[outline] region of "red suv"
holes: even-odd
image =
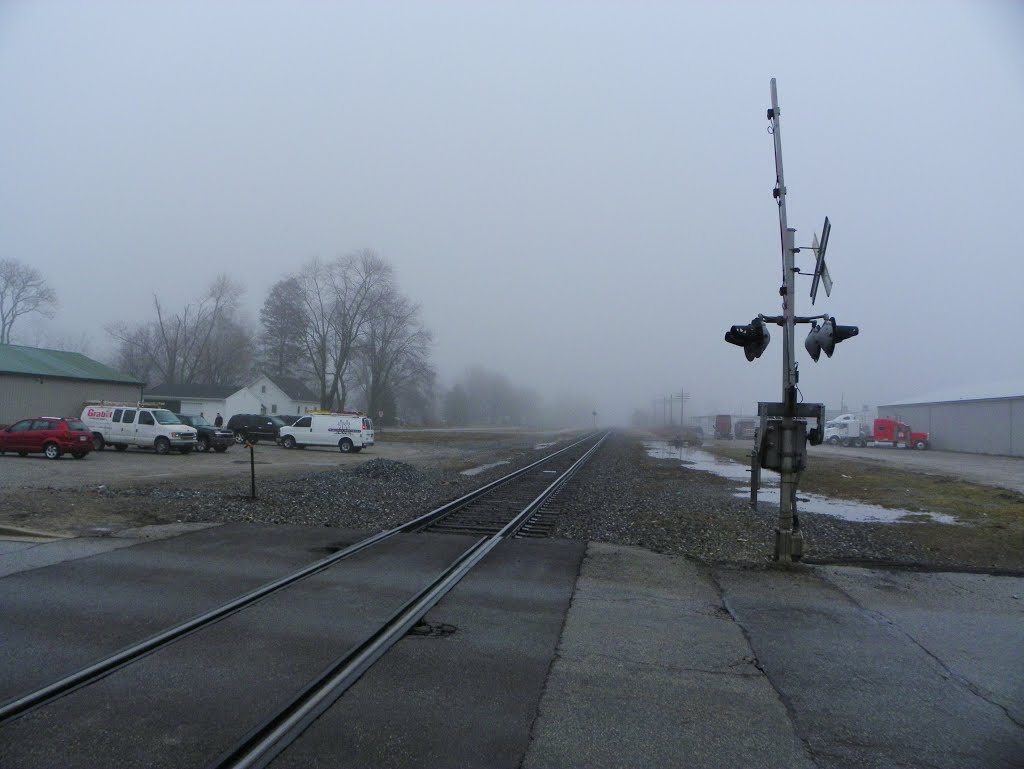
[[[25,456],[29,453],[43,453],[49,459],[58,459],[63,453],[68,452],[76,459],[81,459],[93,449],[92,435],[83,422],[75,418],[38,417],[19,421],[0,431],[0,456],[7,452],[16,452],[21,456]]]

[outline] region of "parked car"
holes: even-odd
[[[185,415],[176,413],[175,415],[183,424],[195,428],[197,433],[196,448],[199,452],[206,452],[212,449],[219,453],[224,452],[234,441],[234,435],[232,431],[223,427],[215,427],[201,415]]]
[[[267,440],[278,441],[280,428],[284,426],[284,422],[275,416],[252,414],[235,414],[228,421],[227,428],[232,431],[235,442],[241,444],[248,440]]]
[[[25,456],[30,453],[42,453],[49,459],[59,459],[63,453],[69,453],[76,459],[81,459],[93,449],[92,434],[83,422],[74,418],[37,417],[21,420],[0,431],[0,456],[7,452],[17,452],[19,456]]]

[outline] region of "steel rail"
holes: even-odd
[[[319,573],[340,561],[402,533],[411,532],[451,513],[462,506],[593,438],[591,434],[521,469],[487,484],[453,501],[397,527],[376,534],[280,578],[267,583],[230,601],[135,643],[45,686],[9,701],[0,706],[0,726],[31,709],[51,701],[102,678],[120,668],[170,643],[215,623],[297,582]]]
[[[505,525],[497,534],[481,539],[465,551],[431,582],[365,639],[339,658],[277,713],[266,720],[221,757],[214,766],[218,769],[263,769],[290,745],[377,661],[391,648],[464,577],[485,557],[507,538],[512,537],[590,458],[607,438],[607,432],[601,439]]]

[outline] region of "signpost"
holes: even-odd
[[[783,347],[782,402],[759,402],[758,409],[760,424],[751,458],[751,504],[756,508],[761,469],[775,470],[780,474],[780,502],[774,554],[775,559],[782,562],[799,561],[803,552],[803,539],[797,514],[796,493],[800,475],[807,465],[806,445],[822,443],[825,421],[823,403],[798,403],[799,370],[795,358],[794,336],[796,323],[811,323],[812,327],[805,346],[816,362],[823,349],[830,358],[835,344],[858,333],[854,326],[839,326],[827,314],[800,318],[796,314],[795,276],[801,274],[795,265],[795,255],[801,250],[795,246],[795,229],[789,227],[786,207],[787,191],[783,170],[780,117],[776,81],[771,79],[771,106],[767,115],[774,144],[776,179],[773,195],[778,207],[783,279],[779,294],[782,298],[782,314],[778,316],[759,315],[746,326],[732,326],[724,341],[743,347],[749,362],[760,357],[771,340],[765,324],[771,323],[782,327]],[[816,239],[812,247],[817,255],[811,293],[812,305],[815,300],[819,283],[825,286],[826,295],[830,295],[832,283],[825,260],[831,229],[830,221],[826,216],[820,243]],[[808,420],[817,422],[813,429],[808,429]],[[819,328],[817,319],[824,320]]]

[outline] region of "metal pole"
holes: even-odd
[[[782,458],[779,523],[776,538],[775,556],[777,560],[788,562],[799,558],[802,553],[802,536],[799,531],[796,509],[797,464],[796,397],[798,374],[794,353],[795,311],[795,249],[794,230],[788,227],[786,204],[786,189],[783,170],[780,119],[776,80],[771,78],[772,122],[777,178],[776,196],[778,201],[783,273],[782,299],[783,309],[783,385],[782,400],[784,405],[781,440]]]

